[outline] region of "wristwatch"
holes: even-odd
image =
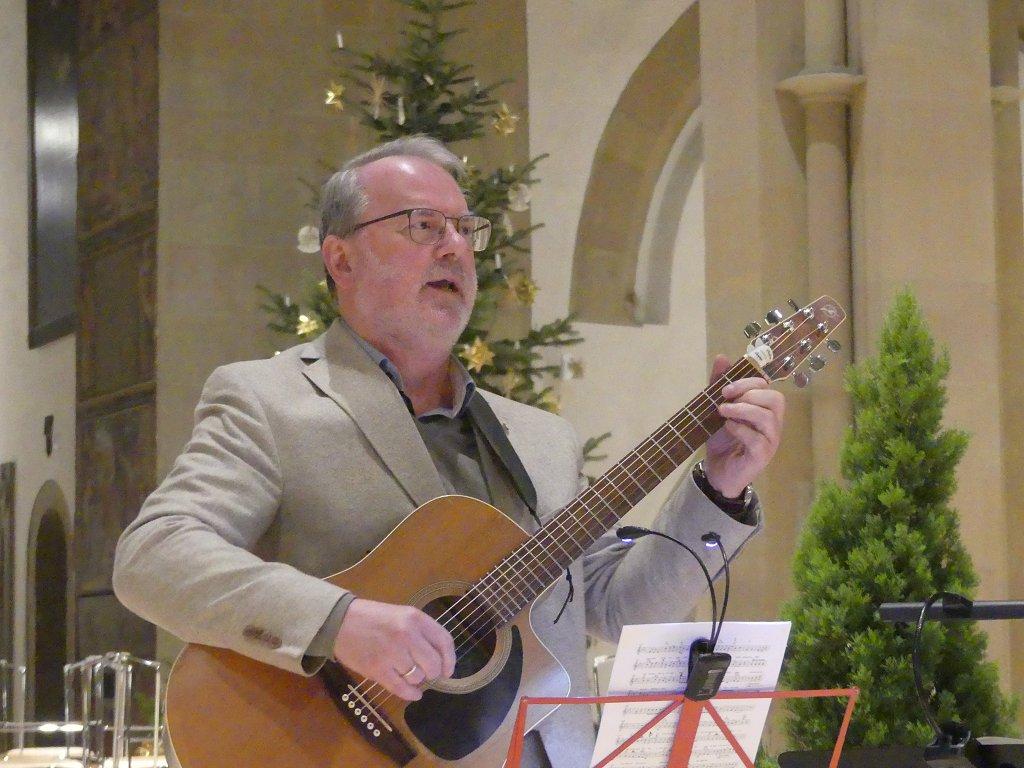
[[[733,498],[727,497],[714,488],[707,476],[704,466],[704,461],[700,460],[693,468],[693,479],[698,488],[717,506],[731,516],[738,516],[749,511],[753,496],[753,489],[752,485],[747,485],[738,497]]]

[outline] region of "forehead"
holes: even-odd
[[[434,208],[450,214],[467,212],[465,199],[453,176],[441,167],[422,158],[405,156],[381,158],[358,169],[359,181],[368,199],[367,215],[382,215],[390,211],[418,207]]]

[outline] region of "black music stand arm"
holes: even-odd
[[[939,602],[929,608],[926,619],[942,621],[957,620],[999,620],[1024,619],[1024,601],[1013,600],[1011,601],[969,601],[969,605],[966,609],[959,605],[945,605],[944,602]],[[890,622],[915,623],[924,605],[924,602],[908,603],[892,603],[882,603],[879,608],[879,614],[883,621]]]

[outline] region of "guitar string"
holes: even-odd
[[[675,433],[692,453],[694,449],[685,439],[685,435],[694,431],[694,426],[684,427],[684,434],[680,435],[672,422],[685,412],[693,418],[693,414],[687,406],[680,410],[650,437],[627,456],[627,458],[636,457],[647,468],[645,472],[653,475],[656,481],[650,490],[646,488],[636,479],[641,476],[637,469],[636,461],[631,465],[627,465],[622,462],[604,475],[598,482],[604,481],[610,484],[627,502],[630,508],[636,503],[617,486],[612,478],[613,471],[617,471],[615,479],[622,480],[621,473],[628,478],[646,495],[651,490],[684,461],[686,456],[677,461],[674,457],[665,450],[660,441],[667,435],[668,429]],[[597,492],[597,482],[595,485],[588,489],[562,510],[567,511],[572,506],[576,506],[599,523],[601,527],[596,537],[589,527],[592,520],[577,516],[579,509],[570,514],[559,514],[549,522],[547,532],[542,528],[533,538],[530,544],[537,541],[541,552],[552,558],[547,544],[541,543],[542,535],[546,533],[557,546],[573,560],[580,555],[572,556],[561,543],[567,540],[577,548],[579,546],[576,537],[580,530],[584,531],[590,539],[595,540],[609,528],[608,520],[598,517],[595,511],[587,503],[586,497],[589,491],[591,496],[596,496],[612,513],[612,523],[623,516],[604,499],[602,494]],[[720,395],[723,387],[732,381],[728,377],[730,373],[741,375],[758,372],[756,368],[751,365],[748,358],[742,358],[725,375],[725,383],[720,379],[716,382],[720,385],[715,395]],[[527,568],[533,577],[537,577],[535,565],[544,568],[544,579],[541,579],[541,586],[538,592],[546,588],[562,569],[558,566],[554,575],[549,572],[545,566],[534,557],[534,563]],[[509,566],[515,566],[510,558],[505,558],[510,562],[502,562],[483,578],[495,581],[498,576],[508,578]],[[654,457],[654,467],[644,459],[646,452],[653,446],[668,460],[667,468],[663,459]],[[708,392],[714,389],[713,384],[697,396],[696,400],[703,395],[710,404],[712,409],[717,409],[718,404],[708,396]],[[514,609],[508,617],[501,616],[499,611],[491,611],[499,614],[499,621],[503,623],[516,614],[525,605],[519,605],[513,602]],[[530,547],[519,547],[523,551],[519,556],[520,563],[525,559],[525,555],[536,555],[536,551],[531,551]],[[796,325],[793,329],[781,335],[776,344],[782,343],[800,327]],[[710,435],[700,418],[694,418],[695,426]],[[708,408],[702,405],[698,415],[702,418],[708,414]],[[560,527],[562,533],[569,533],[568,537],[560,540],[556,534]],[[579,531],[571,532],[566,526],[567,521]],[[451,612],[457,605],[453,604],[440,618]],[[789,349],[783,350],[783,355],[796,347],[792,345]],[[482,606],[486,616],[488,606]],[[668,469],[664,476],[659,470]],[[805,318],[799,324],[803,325],[809,318]],[[750,371],[741,370],[750,365]],[[534,598],[530,597],[525,602],[527,603]],[[707,439],[703,437],[701,444]],[[550,525],[553,521],[556,525]],[[476,618],[471,615],[470,619]]]
[[[670,467],[668,474],[682,463],[682,461],[678,463],[665,451],[659,443],[658,435],[665,431],[666,426],[678,435],[676,436],[682,437],[671,423],[685,412],[691,416],[696,422],[696,426],[707,432],[707,430],[702,425],[701,419],[708,415],[709,409],[712,414],[717,408],[719,403],[715,401],[708,396],[708,392],[714,390],[714,384],[701,392],[657,430],[648,438],[629,454],[624,458],[629,459],[634,457],[638,458],[657,479],[655,486],[664,478],[649,464],[643,460],[643,453],[653,445],[660,450],[669,461]],[[600,478],[598,482],[604,481],[609,482],[619,495],[623,497],[631,507],[634,506],[634,502],[620,490],[611,479],[610,475],[615,471],[621,472],[635,484],[645,495],[650,492],[641,485],[633,475],[636,474],[636,467],[631,466],[628,470],[622,461]],[[597,483],[587,489],[562,510],[567,510],[569,506],[578,502],[585,512],[594,515],[594,513],[582,499],[589,492],[594,491],[599,500],[607,506],[613,515],[613,525],[615,519],[621,519],[621,515],[610,505],[603,499],[601,494],[596,492]],[[744,357],[739,360],[724,376],[714,383],[719,384],[718,391],[713,393],[717,396],[721,394],[721,390],[727,384],[732,382],[728,378],[728,374],[734,372],[739,373],[743,367],[749,366],[751,370],[745,373],[755,373],[759,371],[751,364],[748,358]],[[488,610],[491,606],[484,605],[482,608],[485,616],[489,612],[498,614],[497,619],[498,620],[494,627],[485,628],[485,637],[489,635],[495,629],[506,623],[520,611],[525,605],[521,607],[517,606],[515,610],[507,617],[502,616],[500,611]],[[688,406],[702,396],[710,403],[710,409],[702,404],[696,418]],[[774,343],[781,344],[801,326],[813,318],[807,318],[805,315],[805,319],[800,321],[799,325],[781,335]],[[582,520],[577,518],[572,515],[569,515],[576,527],[581,528],[586,532],[588,536],[592,536],[592,532],[583,524]],[[501,567],[511,565],[511,563],[507,563],[501,562],[486,575],[481,580],[481,582],[491,576],[494,582],[493,572],[497,570],[500,571]],[[451,612],[471,592],[467,593],[438,617],[440,619]],[[475,633],[470,633],[470,637],[466,640],[474,647],[480,643],[484,638],[477,637]],[[544,589],[551,582],[552,575],[545,569],[544,573],[548,581],[541,580]],[[608,529],[608,522],[596,517],[595,518],[603,527],[602,532],[597,535],[599,536]],[[379,694],[371,700],[370,704],[375,706],[378,702],[383,703],[390,695],[385,696],[384,699],[379,699]],[[522,561],[525,554],[536,554],[530,551],[530,547],[521,547],[516,550],[524,550],[519,559]],[[460,651],[471,649],[465,647],[465,642],[456,649],[457,654]],[[797,347],[794,345],[789,348],[781,352],[783,356]],[[692,453],[695,449],[689,446],[688,442],[683,437],[683,442]],[[546,554],[551,554],[546,552],[545,545],[541,544],[539,549]],[[691,427],[684,429],[684,434],[688,434],[694,429]],[[533,565],[528,569],[535,578],[537,573],[533,570]],[[455,618],[459,618],[460,622],[465,623],[465,618],[455,614]],[[566,516],[559,514],[552,520],[560,520]],[[539,536],[536,536],[528,543],[532,545],[533,541],[539,541]],[[482,607],[478,606],[474,610],[474,614],[479,613]],[[508,573],[500,573],[495,575],[501,575],[507,579]],[[654,462],[660,467],[661,458]],[[559,544],[560,548],[568,555],[569,553]],[[561,568],[556,568],[556,574],[561,571]],[[388,693],[383,687],[381,693]],[[525,600],[525,604],[529,603],[530,599]],[[372,682],[364,679],[363,683]],[[503,610],[509,610],[506,605]],[[572,539],[570,534],[570,541],[576,541]],[[721,383],[724,377],[725,383]],[[563,531],[569,531],[563,527]],[[522,593],[519,598],[523,598]],[[512,606],[516,606],[515,601]],[[443,625],[447,629],[448,625]],[[557,538],[553,541],[558,542]],[[539,534],[544,531],[538,531]],[[495,584],[496,587],[501,585]],[[380,685],[375,683],[372,685]],[[685,456],[682,460],[685,461]],[[508,597],[507,592],[505,597]],[[367,692],[372,689],[372,687]]]
[[[539,537],[535,534],[530,540],[516,549],[495,566],[468,591],[435,619],[453,634],[461,630],[465,631],[467,638],[456,647],[456,657],[478,646],[492,631],[485,626],[482,638],[471,629],[470,624],[481,616],[486,618],[489,613],[498,613],[498,627],[520,611],[514,599],[502,586],[498,581],[499,576],[509,582],[509,570],[513,572],[517,564],[511,562],[512,557],[518,559],[520,565],[528,560],[528,556],[546,552],[545,545],[533,546]],[[610,476],[616,472],[616,480],[623,481],[623,474],[631,480],[646,495],[649,491],[637,482],[634,476],[639,474],[640,464],[637,460],[641,454],[651,448],[655,437],[659,435],[665,437],[676,430],[666,422],[650,436],[607,472],[592,486],[586,489],[563,509],[563,513],[573,505],[578,505],[601,525],[599,536],[609,529],[608,522],[597,516],[584,500],[588,495],[597,497],[612,513],[612,521],[621,517],[602,497],[601,493],[597,492],[598,487],[602,482],[610,484],[621,497],[632,507],[634,502],[612,480]],[[378,683],[369,679],[365,679],[351,691],[360,696],[371,709],[384,703],[394,695]],[[713,393],[720,396],[722,388],[732,381],[729,377],[729,373],[738,372],[748,365],[753,373],[754,369],[746,358],[742,358],[728,372],[693,399],[689,405],[711,390],[718,389]],[[545,568],[542,578],[537,575],[534,566],[544,567],[534,556],[534,563],[526,565],[531,574],[543,584],[541,591],[556,578],[561,569],[557,569],[553,577]],[[492,593],[480,595],[486,600],[494,603],[481,605],[472,599],[474,588],[489,580],[494,583],[486,588]],[[707,398],[712,407],[702,406],[697,415],[702,417],[711,415],[718,404],[712,398]],[[570,515],[576,527],[585,531],[589,537],[592,533],[581,520]],[[685,406],[668,420],[670,422],[684,412],[690,413],[692,418],[697,421],[688,407]],[[473,610],[469,617],[458,613],[468,602]],[[441,620],[450,620],[456,619],[455,625],[450,626]],[[657,478],[661,479],[646,462],[642,462]],[[695,427],[707,432],[698,421]],[[686,435],[693,431],[694,426],[685,430]],[[511,609],[506,603],[509,599],[513,600]],[[502,616],[504,612],[511,612],[509,617]],[[530,602],[521,600],[525,596],[520,593],[520,602]],[[369,688],[363,689],[365,683],[370,683]],[[373,699],[365,700],[373,692]],[[564,515],[560,513],[554,519],[560,518]],[[380,690],[372,692],[378,686]],[[544,532],[542,527],[538,534]],[[678,465],[670,467],[674,470]]]
[[[703,427],[700,419],[707,415],[709,409],[705,406],[702,405],[700,410],[698,412],[698,417],[694,417],[693,413],[688,406],[702,396],[710,403],[712,412],[717,409],[719,403],[716,402],[708,396],[708,392],[714,389],[714,384],[703,390],[703,391],[675,414],[652,435],[648,438],[629,454],[626,458],[637,457],[657,479],[658,484],[664,478],[649,464],[643,460],[643,453],[653,445],[655,447],[663,453],[665,457],[669,459],[670,468],[668,474],[683,462],[676,463],[672,456],[665,451],[659,443],[658,435],[666,430],[664,429],[667,427],[678,436],[682,438],[683,442],[692,453],[694,449],[690,447],[688,443],[682,435],[681,436],[672,424],[672,422],[685,412],[691,416],[696,422],[696,426],[707,432],[708,430]],[[626,477],[633,481],[636,486],[642,490],[644,495],[650,492],[638,482],[629,469],[628,470],[621,460],[617,465],[607,472],[598,482],[602,480],[609,482],[616,491],[618,493],[627,501],[631,508],[634,504],[630,498],[623,493],[611,479],[612,471],[618,471],[625,474]],[[716,396],[721,394],[721,390],[727,383],[731,383],[731,379],[728,379],[728,374],[734,372],[738,373],[746,366],[750,367],[750,372],[757,373],[757,369],[751,364],[748,358],[744,357],[739,360],[724,376],[726,380],[725,384],[721,384],[722,380],[721,378],[714,383],[719,384],[718,391],[714,393]],[[513,617],[523,608],[518,606],[511,614],[508,618],[501,615],[500,611],[490,611],[493,613],[498,613],[498,623],[493,627],[485,630],[485,636],[489,636],[490,632],[499,627]],[[592,488],[587,489],[563,509],[568,509],[569,506],[579,501],[579,506],[582,506],[584,511],[592,515],[595,513],[591,510],[583,500],[583,497],[590,491],[596,491],[597,482]],[[796,329],[805,324],[807,320],[813,319],[805,316],[804,320],[800,321],[799,325],[781,335],[775,342],[777,344],[781,344],[796,331]],[[622,516],[616,512],[615,508],[610,505],[603,499],[601,494],[596,492],[592,495],[596,495],[601,502],[610,509],[613,515],[613,524],[615,519],[618,519]],[[569,515],[576,527],[582,528],[586,532],[588,536],[592,536],[592,532],[585,526],[581,520],[571,515]],[[442,614],[438,618],[440,619],[453,610],[469,593],[468,591],[462,598],[451,606]],[[479,644],[483,638],[477,637],[475,633],[471,633],[467,641],[473,643],[473,647]],[[499,570],[504,565],[506,566],[512,564],[502,562],[484,577],[481,582],[491,576],[495,570]],[[552,575],[545,569],[544,573],[547,578],[547,581],[542,580],[542,584],[546,589],[546,585],[551,583]],[[603,526],[602,533],[608,529],[608,523],[600,518],[594,517]],[[520,556],[520,560],[522,561],[524,555],[529,552],[529,547],[521,547],[516,550],[525,550]],[[470,650],[465,647],[465,642],[457,648],[457,653],[462,650]],[[372,705],[376,705],[380,699],[376,695],[370,703]],[[795,348],[795,344],[782,352],[783,356],[788,352]],[[684,434],[689,434],[693,429],[692,427],[684,429]],[[482,606],[485,616],[487,615],[489,606]],[[559,514],[554,519],[559,521],[566,516]],[[464,623],[465,621],[465,617],[461,617],[457,614],[454,616]],[[536,574],[531,565],[529,569],[534,578]],[[541,544],[540,547],[541,551],[546,553],[545,545]],[[474,614],[479,613],[480,607],[474,609]],[[660,468],[660,462],[663,461],[659,459],[655,462]],[[569,553],[559,544],[560,548],[568,555]],[[385,696],[381,703],[391,696]],[[498,574],[507,578],[507,573],[503,574]],[[386,689],[382,689],[381,693],[387,693]],[[539,541],[539,536],[535,536],[534,539]],[[558,568],[555,573],[560,572],[561,568]],[[636,467],[631,467],[635,473]],[[526,604],[530,603],[528,598],[525,603]],[[372,681],[364,680],[363,683]],[[568,530],[563,526],[564,531]],[[513,607],[517,604],[513,602]],[[553,541],[558,542],[557,538]],[[508,610],[507,606],[503,609]],[[520,598],[524,596],[521,593]],[[597,536],[601,536],[600,532]],[[539,533],[543,532],[543,530],[538,532]],[[575,541],[575,540],[570,538],[570,540]],[[533,540],[530,541],[531,545]],[[371,688],[367,692],[372,689],[372,685]],[[500,586],[496,584],[495,586]],[[447,625],[442,625],[447,627]]]
[[[615,490],[629,505],[627,511],[651,491],[637,481],[641,464],[647,468],[640,471],[653,475],[656,481],[651,490],[681,464],[688,456],[678,462],[660,445],[660,440],[668,436],[670,431],[676,435],[690,451],[690,456],[696,449],[690,446],[685,437],[697,427],[708,433],[701,422],[714,414],[719,404],[709,396],[709,393],[719,396],[723,387],[734,380],[728,378],[730,373],[739,374],[743,368],[749,367],[751,371],[744,371],[745,374],[758,373],[758,370],[745,355],[718,380],[703,390],[670,418],[650,436],[607,472],[592,486],[586,489],[573,500],[557,515],[548,522],[558,522],[546,532],[551,536],[560,526],[568,536],[561,541],[556,536],[552,536],[552,542],[558,545],[566,556],[571,554],[562,545],[562,541],[568,541],[578,547],[578,542],[564,523],[570,523],[576,528],[586,533],[589,538],[594,536],[588,527],[591,522],[575,516],[575,512],[567,515],[563,514],[573,506],[580,507],[603,527],[595,539],[609,529],[607,522],[600,517],[587,504],[584,497],[588,495],[594,496],[610,510],[613,517],[612,524],[625,513],[620,514],[603,498],[603,494],[597,492],[597,485],[603,481],[611,485]],[[490,617],[492,622],[497,618],[497,623],[492,627],[485,627],[484,638],[478,637],[475,632],[469,631],[467,639],[456,648],[457,659],[461,652],[467,652],[478,645],[496,629],[506,623],[518,613],[535,597],[522,600],[526,596],[520,592],[518,602],[524,602],[523,606],[518,605],[514,595],[510,595],[498,581],[499,577],[509,581],[509,573],[516,575],[515,567],[526,562],[529,556],[534,556],[534,563],[527,565],[527,569],[534,578],[538,578],[535,569],[535,565],[544,568],[543,572],[546,579],[539,579],[542,586],[538,593],[547,587],[562,569],[558,566],[554,578],[537,558],[537,550],[551,558],[551,554],[547,551],[547,545],[540,543],[541,534],[546,533],[543,525],[540,530],[524,545],[519,547],[490,571],[475,585],[442,613],[437,619],[440,623],[446,616],[457,619],[456,625],[441,624],[454,633],[458,628],[458,624],[462,624],[464,630],[470,629],[469,623],[476,620],[478,614],[482,613],[485,618],[489,613],[498,615]],[[497,595],[499,601],[505,603],[511,597],[513,610],[510,616],[504,617],[501,612],[510,610],[509,605],[499,605],[496,611],[494,605],[479,605],[471,596],[476,586],[489,579],[495,583],[489,588],[492,593],[490,597],[481,594],[487,601]],[[620,489],[611,478],[613,472],[618,473],[615,479],[622,480],[621,473],[642,491],[641,497],[635,502]],[[785,332],[774,342],[778,345],[782,344],[802,326],[814,318],[805,317],[792,329]],[[364,696],[379,684],[365,678],[353,691]],[[381,686],[381,691],[367,703],[371,708],[382,703],[393,695]],[[672,423],[685,414],[689,415],[694,424],[684,428],[681,435]],[[645,452],[654,446],[665,458],[653,459],[655,466],[651,466],[644,458]],[[700,404],[696,414],[688,407],[703,397],[711,406]],[[473,611],[468,617],[460,614],[468,597]],[[669,472],[663,476],[657,470],[663,467],[665,459],[668,459]],[[799,342],[780,352],[781,357],[794,350]],[[625,459],[638,460],[639,464],[635,461],[627,467],[624,463]],[[368,682],[373,684],[364,691],[359,690]],[[518,565],[511,561],[512,556],[516,556],[519,561]],[[697,447],[699,448],[707,438],[705,437]],[[380,699],[380,693],[388,694]],[[504,594],[497,594],[504,590]],[[466,643],[473,644],[467,647]]]
[[[587,503],[594,497],[611,511],[613,521],[622,515],[604,499],[599,489],[601,482],[609,485],[632,507],[636,502],[615,481],[622,481],[624,476],[634,483],[645,495],[653,489],[644,486],[653,477],[656,481],[655,486],[682,463],[686,457],[678,460],[666,451],[661,441],[675,433],[692,453],[693,449],[672,423],[674,416],[593,485],[583,492],[535,534],[532,540],[512,553],[496,566],[483,579],[505,578],[532,555],[534,560],[526,568],[540,583],[540,591],[547,587],[563,568],[557,564],[553,575],[537,557],[538,551],[551,559],[551,545],[555,545],[572,561],[582,554],[577,536],[582,532],[593,541],[609,529],[607,517],[599,517],[596,509]],[[748,373],[741,362],[717,381],[718,391],[734,380],[729,378],[729,373],[740,374]],[[684,428],[684,433],[688,435],[698,429],[710,434],[698,419],[696,424]],[[591,527],[595,520],[600,527],[596,537]],[[580,552],[571,552],[562,545],[566,542]],[[536,567],[542,568],[543,578],[537,576]],[[705,416],[710,409],[704,406],[700,416]],[[514,602],[514,615],[522,608]],[[675,415],[690,413],[689,409],[683,409]],[[710,403],[717,409],[717,403],[709,398]],[[627,458],[633,463],[624,463]]]

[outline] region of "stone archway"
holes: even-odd
[[[700,58],[699,5],[694,2],[665,33],[630,78],[608,120],[597,149],[583,203],[573,259],[570,309],[586,322],[637,325],[634,291],[640,248],[655,188],[677,139],[700,102]]]
[[[30,522],[27,555],[26,612],[26,664],[28,676],[26,711],[30,718],[36,720],[63,719],[63,665],[72,660],[74,645],[72,611],[73,606],[71,521],[65,496],[52,479],[42,486],[34,502]]]

